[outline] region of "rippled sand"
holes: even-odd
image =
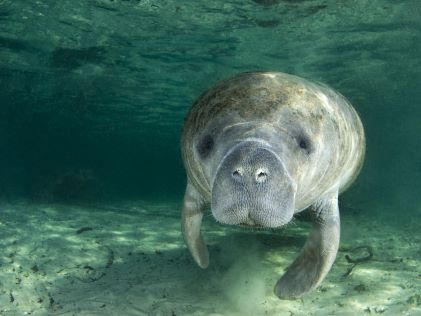
[[[220,226],[209,216],[205,218],[204,233],[210,247],[211,264],[208,270],[202,270],[195,265],[183,243],[179,229],[178,208],[180,203],[159,201],[153,202],[137,201],[113,205],[78,205],[13,203],[0,205],[0,240],[2,252],[0,259],[0,315],[310,315],[421,315],[420,223],[411,220],[404,229],[364,212],[343,208],[341,248],[333,268],[319,289],[299,300],[291,301],[279,301],[272,292],[276,280],[298,252],[309,230],[309,222],[296,221],[284,230],[272,231],[256,231]],[[345,254],[354,259],[368,255],[367,248],[351,251],[358,246],[371,246],[373,253],[372,258],[355,266],[350,273],[351,264],[346,260]]]

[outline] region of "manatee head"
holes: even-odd
[[[213,215],[217,221],[228,224],[252,226],[279,227],[286,224],[292,219],[294,213],[307,207],[312,203],[319,192],[328,189],[315,184],[324,174],[331,159],[336,159],[328,144],[336,143],[335,125],[324,117],[331,117],[325,108],[328,97],[321,92],[323,88],[293,76],[262,73],[240,75],[217,85],[202,95],[195,104],[186,124],[184,141],[194,148],[185,155],[191,179],[206,200],[210,200]]]
[[[211,208],[214,218],[219,222],[232,225],[267,227],[279,227],[288,223],[292,218],[296,208],[295,199],[297,188],[296,180],[297,176],[297,166],[304,163],[296,151],[304,151],[305,144],[284,130],[266,122],[244,122],[240,123],[229,124],[222,127],[205,130],[198,144],[204,172],[208,181],[211,193]]]

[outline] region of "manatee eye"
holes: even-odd
[[[305,149],[307,149],[307,144],[305,140],[301,139],[299,142],[299,144],[300,148]]]
[[[210,153],[214,145],[214,141],[212,137],[210,135],[206,135],[199,143],[197,149],[198,152],[201,158],[206,158]]]
[[[313,147],[309,139],[304,136],[299,136],[297,140],[298,144],[298,146],[308,154],[309,154],[313,151]]]

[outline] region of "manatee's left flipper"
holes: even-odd
[[[312,216],[313,226],[310,234],[304,246],[299,255],[289,267],[286,272],[277,283],[275,287],[275,294],[282,299],[291,299],[298,298],[319,285],[329,271],[335,259],[338,250],[340,235],[340,221],[338,205],[338,191],[322,198],[311,207],[310,211]]]

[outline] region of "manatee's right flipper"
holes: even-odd
[[[200,231],[204,208],[205,204],[202,197],[188,180],[183,203],[182,212],[182,218],[181,222],[183,237],[191,254],[198,265],[202,268],[207,268],[209,264],[209,254]]]
[[[298,298],[315,288],[321,283],[330,269],[335,259],[338,250],[340,234],[340,222],[338,204],[338,192],[334,192],[318,200],[310,209],[313,222],[313,226],[310,234],[303,248],[298,256],[278,282],[275,288],[275,292],[278,297],[282,299],[293,299]]]

